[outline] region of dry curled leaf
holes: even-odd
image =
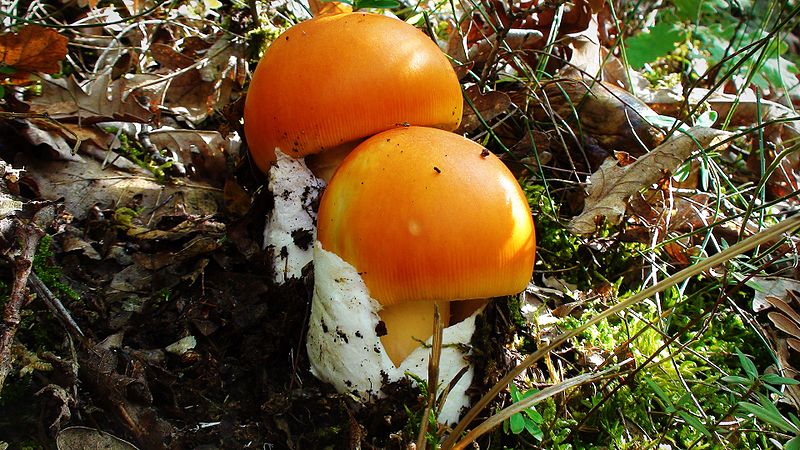
[[[133,203],[142,208],[141,216],[155,224],[163,216],[189,215],[208,216],[218,213],[222,201],[222,191],[199,181],[183,184],[162,184],[151,178],[137,175],[109,167],[104,169],[101,163],[91,158],[85,158],[81,163],[35,160],[26,161],[26,166],[29,170],[22,182],[38,196],[45,199],[56,199],[63,198],[66,211],[79,219],[89,216],[93,207],[98,204],[103,208],[115,209]]]
[[[221,109],[231,102],[233,93],[244,83],[246,71],[243,44],[238,40],[221,35],[212,44],[203,40],[192,40],[191,45],[184,43],[182,52],[164,44],[154,44],[151,50],[152,55],[160,65],[159,74],[146,74],[153,79],[144,83],[159,86],[166,90],[164,101],[166,107],[172,109],[194,122],[200,122],[215,110]]]
[[[714,145],[728,137],[732,133],[704,127],[693,127],[684,134],[679,134],[640,158],[636,162],[621,168],[615,159],[608,159],[590,178],[583,212],[569,223],[570,231],[577,234],[588,234],[595,231],[597,220],[604,218],[614,224],[619,223],[626,209],[627,200],[642,189],[655,183],[666,173],[670,173],[698,149],[698,144],[704,148]]]
[[[793,337],[800,337],[800,327],[799,325],[782,314],[775,312],[768,313],[768,317],[777,328]]]
[[[16,33],[7,33],[0,35],[0,67],[5,66],[13,68],[13,73],[9,75],[12,80],[26,80],[32,72],[54,73],[60,71],[60,63],[66,56],[68,39],[52,29],[33,25],[26,25]]]
[[[663,142],[664,136],[661,130],[648,122],[647,118],[657,115],[643,101],[624,90],[609,83],[585,81],[576,79],[563,79],[545,85],[541,93],[542,107],[534,110],[534,115],[537,120],[550,120],[550,115],[554,115],[570,124],[576,131],[597,141],[603,149],[609,151],[617,150],[625,151],[635,156],[639,156]]]
[[[150,132],[149,136],[153,144],[160,149],[169,149],[176,153],[185,165],[191,165],[193,178],[198,178],[206,181],[217,187],[223,187],[227,172],[226,167],[225,152],[230,150],[233,143],[216,131],[192,130],[184,130],[163,128]]]
[[[480,127],[482,123],[490,121],[504,112],[508,111],[511,104],[511,100],[507,93],[496,91],[489,91],[485,93],[481,93],[477,85],[466,88],[465,95],[469,101],[465,101],[463,117],[457,133],[464,133],[472,131]]]
[[[794,321],[795,323],[800,324],[800,314],[796,311],[785,301],[777,297],[767,296],[766,299],[772,306],[781,312],[786,316]]]
[[[132,444],[108,433],[98,430],[86,427],[77,426],[64,429],[56,436],[56,445],[58,450],[74,450],[92,448],[112,450],[136,450],[137,448]]]
[[[777,277],[753,277],[753,281],[757,284],[758,288],[754,292],[754,296],[752,304],[752,308],[754,312],[761,312],[773,306],[769,298],[776,298],[786,301],[790,299],[790,292],[795,291],[800,291],[800,281],[794,280],[789,278]]]
[[[57,79],[45,76],[42,81],[42,94],[31,101],[31,112],[38,113],[47,113],[52,119],[74,121],[84,125],[113,120],[146,123],[151,121],[154,115],[148,107],[149,98],[139,98],[138,92],[131,92],[126,79],[121,79],[112,81],[109,74],[105,74],[81,86],[73,77]]]

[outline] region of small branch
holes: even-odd
[[[15,225],[13,231],[16,239],[20,246],[20,253],[14,257],[13,263],[14,279],[10,295],[4,309],[2,321],[0,325],[0,393],[5,380],[11,369],[11,345],[18,329],[21,318],[20,311],[28,296],[27,283],[32,270],[33,260],[39,241],[44,233],[35,223],[24,223],[15,218]]]
[[[39,298],[41,298],[53,314],[72,335],[77,338],[83,338],[84,334],[62,303],[32,270],[28,278],[28,282],[30,286],[35,292]]]
[[[438,388],[439,370],[443,341],[443,329],[444,327],[438,304],[434,304],[434,327],[431,354],[428,367],[428,395],[427,404],[422,417],[417,443],[417,450],[426,450],[426,436],[431,413],[436,403],[436,400]]]

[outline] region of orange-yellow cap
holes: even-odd
[[[534,226],[527,201],[514,176],[498,158],[476,143],[453,133],[426,127],[403,127],[381,133],[360,144],[342,163],[323,194],[318,215],[318,238],[323,248],[336,254],[355,267],[368,287],[373,298],[385,305],[411,301],[458,300],[506,295],[523,291],[532,275],[535,249]]]
[[[321,16],[298,24],[290,28],[273,42],[256,68],[248,92],[245,105],[245,132],[251,154],[261,170],[266,171],[275,159],[274,150],[277,146],[285,154],[300,157],[360,140],[404,123],[454,130],[461,121],[463,101],[459,82],[450,63],[435,43],[421,31],[401,20],[369,13],[355,12]]]

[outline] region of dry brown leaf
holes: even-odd
[[[246,71],[243,46],[239,42],[223,36],[210,45],[204,41],[185,44],[182,53],[169,46],[161,44],[153,46],[152,54],[162,67],[162,73],[153,77],[151,82],[167,89],[164,102],[167,107],[181,114],[194,123],[202,121],[214,110],[220,110],[231,102],[233,91],[244,83]],[[191,68],[194,63],[197,67]]]
[[[470,132],[482,126],[481,117],[486,123],[509,109],[511,102],[510,97],[505,93],[497,91],[490,91],[485,93],[481,93],[478,85],[474,85],[465,90],[466,97],[472,102],[472,107],[465,99],[464,111],[461,123],[456,133],[460,134]]]
[[[74,121],[84,125],[113,120],[132,122],[148,123],[154,118],[154,114],[148,109],[149,99],[144,97],[144,102],[140,103],[139,92],[131,92],[125,79],[116,80],[112,82],[109,74],[105,74],[82,86],[73,77],[57,79],[45,76],[42,81],[42,94],[34,99],[31,103],[31,112],[48,114],[51,118],[61,121]]]
[[[724,121],[733,127],[748,127],[758,124],[782,120],[784,121],[766,126],[763,131],[763,137],[770,145],[765,145],[764,158],[767,166],[773,163],[777,153],[795,143],[800,137],[800,124],[795,120],[785,120],[797,116],[795,111],[777,102],[758,98],[751,92],[739,96],[700,89],[692,89],[688,96],[688,103],[693,109],[704,98],[705,104],[719,114],[720,121]],[[766,184],[766,192],[769,199],[783,197],[795,191],[800,185],[800,157],[795,153],[787,155],[781,162],[778,169],[772,173]],[[660,90],[652,93],[648,101],[652,107],[662,114],[677,116],[686,112],[681,110],[684,100],[683,96],[671,90]],[[758,151],[751,151],[747,163],[752,172],[756,175],[760,173],[761,157]],[[758,139],[752,139],[752,145],[759,146]],[[791,199],[790,203],[798,200]]]
[[[54,73],[60,71],[60,62],[66,57],[68,39],[52,29],[33,25],[26,25],[16,33],[7,33],[0,35],[0,66],[10,66],[15,71],[9,76],[16,80],[26,80],[32,72]]]
[[[226,212],[233,217],[244,217],[250,208],[252,200],[251,196],[232,178],[226,178],[223,191],[224,195],[224,204]]]
[[[194,59],[175,50],[172,46],[162,43],[154,43],[150,48],[150,53],[159,65],[163,68],[173,70],[181,69],[191,65],[195,62]]]
[[[210,182],[217,187],[223,187],[227,172],[225,154],[230,145],[230,141],[224,138],[220,133],[213,131],[164,129],[160,129],[151,132],[149,136],[153,144],[160,149],[166,148],[175,151],[184,164],[193,166],[196,177]]]
[[[572,233],[585,234],[593,233],[596,229],[597,220],[604,218],[614,224],[619,223],[625,211],[627,200],[642,189],[655,183],[667,173],[671,173],[698,149],[698,144],[704,148],[718,143],[732,134],[727,132],[709,128],[697,127],[689,129],[686,134],[678,134],[649,153],[641,157],[635,163],[621,168],[615,159],[609,159],[590,178],[583,212],[572,220],[568,227]]]
[[[800,339],[792,338],[788,338],[787,341],[788,347],[798,352],[800,352]]]
[[[139,176],[112,168],[103,169],[101,163],[91,158],[84,158],[83,162],[46,161],[36,160],[24,161],[27,172],[22,180],[38,197],[49,200],[63,198],[66,211],[78,219],[86,218],[93,206],[98,205],[102,208],[114,209],[134,202],[142,208],[141,216],[146,222],[157,223],[162,216],[184,216],[188,215],[207,216],[213,215],[220,211],[223,199],[221,190],[198,181],[190,184],[161,184],[151,177]]]
[[[671,258],[673,263],[679,266],[685,267],[691,264],[691,255],[685,245],[677,241],[672,241],[674,242],[669,242],[664,245],[664,250]]]
[[[770,304],[796,323],[800,325],[800,315],[790,306],[784,301],[777,297],[767,296],[766,299]]]
[[[137,450],[137,447],[130,443],[108,433],[98,430],[92,428],[76,426],[63,429],[58,434],[56,438],[57,450],[76,450],[90,448],[113,450]]]
[[[43,145],[53,150],[59,159],[70,160],[80,160],[81,158],[74,154],[76,149],[67,140],[66,134],[50,121],[35,119],[29,120],[26,124],[27,126],[19,128],[19,133],[33,145]]]
[[[571,124],[576,133],[580,133],[595,140],[608,152],[616,150],[625,151],[635,156],[640,156],[663,142],[664,136],[662,131],[648,122],[647,118],[656,115],[643,101],[624,90],[608,83],[587,81],[576,79],[564,79],[546,84],[542,89],[541,98],[542,107],[534,109],[534,117],[538,120],[553,120],[549,115],[553,114]]]
[[[601,49],[597,14],[592,14],[586,29],[575,35],[572,35],[566,38],[572,51],[569,63],[564,69],[571,72],[574,71],[578,73],[578,78],[585,77],[592,79],[597,79],[600,77],[603,64],[602,58],[603,54]]]
[[[140,266],[150,270],[159,270],[174,264],[180,264],[184,262],[194,260],[197,256],[213,252],[222,246],[216,237],[202,236],[197,236],[187,243],[183,248],[176,252],[171,251],[152,254],[147,254],[142,252],[138,252],[133,255],[134,261]]]
[[[213,221],[203,217],[193,216],[189,216],[186,220],[167,230],[158,228],[159,223],[152,221],[153,228],[131,226],[127,231],[128,235],[141,241],[153,240],[157,240],[161,242],[181,240],[194,235],[212,236],[216,239],[220,238],[224,235],[226,227],[223,223]],[[174,216],[165,217],[165,219],[176,220]]]
[[[791,337],[800,338],[800,325],[799,325],[782,314],[775,312],[768,313],[768,317],[775,327],[791,336]]]
[[[69,160],[81,160],[74,153],[78,150],[79,146],[85,144],[90,144],[99,149],[109,149],[114,139],[113,135],[94,127],[83,127],[75,123],[57,122],[51,119],[33,117],[27,119],[25,127],[20,127],[19,133],[35,145],[45,145],[49,147],[55,152],[58,159]]]
[[[768,278],[762,277],[753,277],[752,281],[759,286],[755,289],[752,307],[754,312],[759,312],[769,308],[771,304],[766,297],[775,297],[786,301],[790,300],[790,293],[793,291],[800,291],[800,281],[788,278],[778,277],[772,277]]]

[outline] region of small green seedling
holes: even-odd
[[[777,429],[793,437],[783,445],[783,450],[800,450],[800,420],[794,413],[788,413],[788,417],[781,412],[767,395],[756,391],[762,386],[779,398],[785,395],[778,389],[782,386],[800,384],[800,381],[790,378],[782,377],[776,374],[769,374],[759,375],[757,368],[753,362],[737,348],[737,354],[745,376],[739,376],[735,375],[722,377],[721,381],[734,385],[738,385],[739,389],[746,391],[745,396],[754,395],[758,402],[742,401],[738,402],[737,416],[743,419],[748,419],[750,415],[763,422],[768,423]]]
[[[504,423],[503,428],[506,433],[510,432],[516,435],[525,431],[538,441],[543,440],[543,432],[540,427],[544,420],[541,414],[534,409],[534,406],[527,409],[510,417],[508,421]],[[510,392],[513,402],[516,403],[537,393],[539,389],[531,389],[523,393],[512,383],[510,386]]]

